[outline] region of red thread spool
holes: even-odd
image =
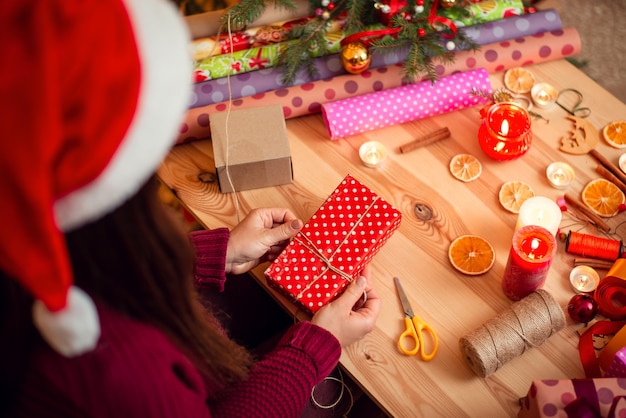
[[[617,260],[621,256],[623,244],[621,240],[614,240],[571,231],[570,231],[566,239],[565,246],[566,252],[579,255],[586,257],[596,258],[611,261]]]

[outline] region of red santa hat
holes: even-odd
[[[78,355],[95,347],[100,333],[97,313],[92,300],[82,291],[75,287],[64,233],[104,216],[133,195],[156,169],[173,143],[189,101],[191,73],[188,31],[170,0],[88,0],[79,2],[58,0],[32,6],[29,2],[5,1],[0,3],[0,47],[6,63],[0,67],[0,195],[4,201],[0,205],[0,269],[24,286],[36,299],[33,311],[35,325],[50,345],[65,356]]]

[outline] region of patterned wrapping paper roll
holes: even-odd
[[[478,23],[482,23],[510,17],[517,15],[522,15],[524,12],[524,5],[522,0],[484,0],[470,3],[464,9],[470,13],[466,16],[453,9],[443,9],[442,15],[452,20],[457,27],[472,25]]]
[[[269,92],[232,100],[232,110],[272,104],[281,104],[286,119],[320,112],[322,104],[355,96],[402,86],[402,65],[395,64],[366,71],[358,75],[344,75],[333,78],[275,90]],[[458,52],[455,56],[455,62],[447,66],[439,65],[436,69],[439,77],[483,67],[490,73],[498,72],[510,68],[540,63],[572,56],[580,52],[580,38],[575,28],[564,29],[487,45],[477,52],[467,51]],[[181,143],[210,137],[209,114],[228,110],[228,100],[210,105],[189,109],[181,127],[176,143]]]
[[[562,23],[558,12],[554,9],[548,9],[537,12],[465,27],[458,29],[478,45],[487,45],[496,42],[509,40],[551,31],[562,29]],[[287,87],[282,83],[283,71],[282,67],[272,67],[256,71],[236,74],[230,77],[231,98],[236,99]],[[227,100],[229,96],[227,79],[224,77],[200,82],[194,84],[192,97],[189,107],[193,108],[212,104]],[[304,69],[299,72],[292,85],[293,86],[346,74],[341,61],[339,54],[332,54],[323,57],[315,58],[314,63],[317,70],[317,77],[310,77]],[[404,62],[407,55],[407,49],[398,50],[379,54],[372,54],[371,69]],[[459,45],[459,50],[464,49],[463,45]]]
[[[289,40],[284,42],[274,43],[231,52],[233,53],[210,56],[194,64],[193,74],[194,80],[198,81],[222,78],[231,75],[261,70],[260,69],[277,67],[281,50],[297,43],[299,40]],[[340,43],[346,34],[343,28],[344,21],[335,20],[330,23],[332,26],[324,36],[326,43],[326,52],[319,49],[312,52],[312,57],[317,57],[340,52],[341,48]],[[382,27],[380,24],[367,29],[373,29]]]
[[[446,76],[441,78],[434,84],[428,80],[417,83],[371,93],[328,103],[322,105],[322,113],[330,138],[334,140],[390,126],[441,114],[489,102],[485,96],[473,94],[474,90],[492,93],[492,88],[487,69],[477,69]]]

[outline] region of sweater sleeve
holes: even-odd
[[[217,228],[219,229],[194,231],[188,234],[196,253],[195,268],[194,273],[196,285],[200,287],[216,287],[220,292],[224,290],[224,286],[226,279],[225,269],[227,246],[230,235],[230,231],[226,228]]]
[[[313,387],[327,377],[339,361],[341,350],[338,340],[328,331],[309,322],[301,322],[291,327],[279,342],[276,348],[252,368],[248,379],[230,388],[209,406],[213,414],[222,417],[298,417],[309,398]]]

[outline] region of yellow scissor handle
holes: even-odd
[[[420,342],[414,325],[411,318],[405,316],[405,329],[400,336],[398,340],[398,347],[401,352],[406,355],[416,355],[420,347]],[[405,342],[407,339],[412,341],[412,348],[407,349]]]
[[[429,361],[433,359],[438,349],[438,337],[434,330],[418,316],[416,315],[412,318],[405,317],[405,330],[400,336],[398,340],[398,347],[401,352],[406,355],[415,355],[419,352],[422,360]],[[430,339],[432,340],[432,350],[427,353],[425,348],[424,339],[425,334],[428,334]],[[409,339],[413,341],[413,347],[409,349],[406,346],[405,339]]]

